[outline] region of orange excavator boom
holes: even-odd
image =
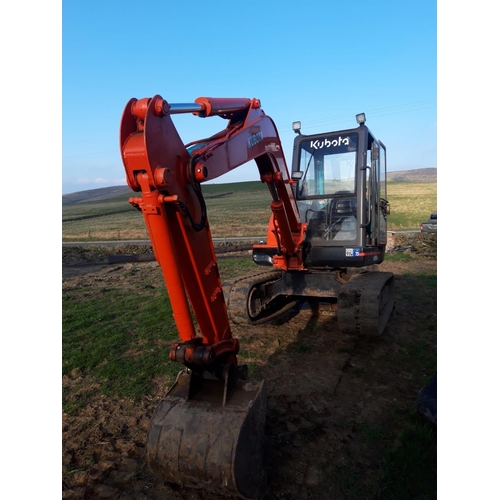
[[[273,121],[263,112],[257,99],[199,98],[192,104],[170,104],[157,94],[154,98],[131,99],[126,106],[122,117],[120,139],[122,157],[126,172],[128,184],[132,190],[141,192],[143,196],[130,198],[130,203],[142,211],[156,257],[161,267],[168,290],[180,339],[191,345],[197,336],[190,309],[191,305],[201,333],[202,344],[184,349],[177,343],[171,353],[171,358],[187,364],[211,364],[219,356],[226,357],[237,352],[237,343],[232,337],[200,183],[216,178],[251,160],[255,160],[262,181],[267,183],[272,197],[271,207],[276,221],[276,233],[281,249],[280,266],[289,269],[303,269],[301,250],[305,228],[300,221],[290,178],[279,137]],[[170,114],[191,113],[201,117],[220,116],[229,120],[227,127],[210,138],[184,145],[171,119]]]

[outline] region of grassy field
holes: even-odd
[[[63,411],[67,428],[75,428],[74,442],[81,443],[97,424],[88,415],[89,411],[98,412],[102,401],[121,401],[125,409],[142,408],[145,402],[150,406],[160,383],[170,387],[180,366],[167,359],[171,344],[177,339],[170,303],[157,266],[151,264],[148,273],[141,264],[133,264],[120,272],[120,278],[102,275],[96,278],[70,280],[63,285],[63,354],[62,364],[64,379],[74,382],[63,384]],[[365,392],[369,394],[366,404],[388,385],[396,384],[394,396],[400,398],[399,411],[387,417],[388,421],[367,420],[351,432],[353,425],[348,418],[342,430],[343,421],[339,416],[335,430],[343,435],[348,450],[363,449],[368,455],[359,456],[357,451],[344,451],[347,458],[342,464],[326,467],[345,500],[358,500],[367,498],[394,499],[435,499],[436,467],[436,431],[424,425],[409,408],[400,409],[407,394],[397,394],[399,383],[390,374],[393,370],[404,380],[413,380],[416,387],[421,387],[436,369],[435,341],[438,319],[432,308],[435,303],[437,275],[435,271],[408,271],[398,276],[399,306],[403,303],[419,317],[419,330],[410,335],[397,334],[397,338],[381,340],[387,346],[376,362],[364,357],[362,348],[347,367],[346,378],[352,369],[351,380],[359,380]],[[283,325],[268,337],[247,334],[240,337],[240,363],[248,363],[252,379],[265,377],[272,356],[286,356],[293,360],[295,371],[299,365],[307,365],[306,356],[313,356],[311,344],[296,339],[288,342]],[[86,449],[86,445],[78,443],[78,453],[89,455],[85,462],[68,462],[63,469],[63,478],[69,485],[79,475],[79,481],[104,480],[96,471],[104,463]],[[255,267],[250,257],[220,259],[219,266],[222,279],[241,275]],[[386,260],[400,266],[414,261],[411,255],[401,253],[387,256]],[[307,333],[309,340],[319,336],[324,326],[312,325]],[[345,355],[352,347],[344,351],[342,347],[331,353],[333,357]],[[422,309],[429,311],[426,315],[419,314]],[[124,410],[124,419],[128,418],[128,411]],[[271,423],[277,416],[270,414]],[[269,350],[276,352],[269,357]]]
[[[134,293],[120,282],[112,286],[95,286],[82,294],[82,288],[64,288],[62,297],[63,315],[62,320],[63,376],[77,369],[89,372],[99,381],[103,393],[120,397],[136,399],[148,394],[152,379],[160,373],[175,377],[179,367],[168,359],[170,345],[178,337],[167,292],[164,286],[158,287],[159,274],[155,273],[142,280],[134,288]],[[255,265],[250,258],[221,260],[219,267],[222,276],[229,278],[237,276],[249,269],[254,269]],[[74,394],[67,394],[63,409],[69,413],[79,404]],[[126,280],[134,278],[134,268],[122,274]]]
[[[203,189],[206,199],[209,221],[213,237],[264,236],[267,232],[267,226],[271,212],[269,207],[271,198],[265,184],[256,181],[243,183],[204,185]],[[148,239],[141,212],[129,206],[127,194],[104,201],[63,206],[62,241],[88,241],[131,239]],[[388,227],[389,231],[418,230],[420,223],[428,218],[429,214],[437,208],[437,183],[388,182],[388,196],[391,206],[391,213],[388,219]]]
[[[165,370],[165,365],[173,366],[172,377],[178,372],[178,366],[168,361],[168,347],[178,337],[167,292],[159,273],[155,273],[134,284],[132,294],[129,285],[124,286],[123,282],[117,282],[115,286],[101,286],[98,282],[86,291],[81,288],[63,287],[63,315],[62,319],[63,333],[63,375],[77,369],[91,372],[103,384],[102,389],[106,394],[132,398],[141,397],[145,394],[152,378],[158,373]],[[404,292],[404,299],[417,303],[428,293],[434,293],[437,277],[435,272],[424,272],[408,277],[412,283],[411,289]],[[218,265],[222,281],[256,270],[252,259],[247,256],[242,258],[220,259]],[[419,364],[435,364],[433,353],[427,353],[421,348],[412,345],[409,362],[415,362],[420,356]],[[388,262],[412,261],[410,254],[397,253],[385,257]],[[129,271],[124,272],[123,279],[133,282],[135,263]],[[431,314],[427,329],[436,330],[436,317]],[[70,397],[69,406],[74,405]]]
[[[430,213],[437,210],[437,183],[417,183],[395,182],[388,182],[387,190],[391,208],[391,212],[388,218],[388,229],[392,231],[405,230],[420,230],[420,223],[428,219]]]
[[[120,266],[89,277],[63,280],[62,344],[64,445],[63,478],[67,488],[76,494],[63,499],[93,498],[93,484],[114,484],[109,467],[123,459],[124,452],[100,457],[103,449],[109,450],[108,438],[125,447],[128,430],[108,430],[102,422],[119,412],[124,412],[122,419],[130,419],[130,429],[137,431],[140,420],[153,408],[159,385],[170,387],[180,367],[168,359],[170,346],[177,338],[170,302],[158,266],[152,263],[147,270],[139,264]],[[408,271],[405,266],[415,263],[416,257],[405,253],[386,255],[386,262],[397,266],[398,307],[406,330],[399,330],[390,338],[384,337],[376,358],[367,350],[339,347],[333,357],[350,354],[352,363],[346,363],[342,377],[359,398],[366,392],[364,402],[367,406],[381,394],[390,394],[391,398],[380,397],[380,408],[354,430],[350,412],[343,430],[341,417],[332,432],[338,433],[345,461],[324,465],[343,499],[436,499],[436,431],[424,425],[413,411],[415,389],[422,386],[436,369],[437,295],[437,274],[435,270]],[[257,182],[203,186],[213,237],[252,236],[266,235],[270,198],[266,185]],[[138,239],[148,239],[141,213],[129,206],[126,195],[104,201],[63,206],[63,241]],[[287,339],[282,326],[267,338],[241,335],[240,363],[248,363],[251,378],[266,378],[266,371],[285,356],[297,371],[299,365],[309,365],[305,358],[322,353],[299,338]],[[388,226],[391,231],[414,230],[437,208],[437,187],[435,183],[388,182],[388,193],[391,209]],[[219,259],[218,265],[222,279],[240,276],[255,268],[252,258]],[[377,412],[392,401],[398,401],[394,412],[388,412],[386,421],[376,419]],[[135,477],[149,488],[152,481],[141,468]],[[309,337],[320,336],[331,329],[312,325]],[[281,443],[284,455],[294,451],[294,446]],[[285,420],[271,415],[278,428],[285,426]],[[110,404],[109,414],[100,413]],[[282,477],[281,489],[286,485],[286,478]],[[335,401],[343,401],[338,393]],[[281,470],[285,475],[286,463]]]

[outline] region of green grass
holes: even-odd
[[[333,470],[333,477],[345,499],[352,500],[432,500],[437,498],[437,435],[436,430],[422,423],[417,416],[413,415],[408,420],[395,439],[394,444],[381,454],[381,458],[379,466],[368,473],[352,460],[347,460],[345,464]],[[379,446],[388,436],[384,429],[361,427],[361,433],[366,442],[371,446]]]
[[[411,425],[402,431],[395,446],[383,455],[382,468],[383,472],[381,480],[382,493],[381,498],[389,500],[411,499],[420,500],[428,500],[436,498],[437,480],[437,437],[436,430],[422,423],[415,418]]]
[[[265,236],[271,212],[270,208],[271,198],[267,186],[259,181],[223,184],[206,184],[202,186],[206,199],[208,218],[213,237],[254,236]],[[94,241],[128,239],[148,239],[142,214],[130,206],[128,202],[129,195],[122,195],[103,201],[62,206],[63,221],[62,226],[62,241],[74,241],[87,240]],[[437,183],[388,182],[387,187],[391,210],[388,220],[388,231],[419,230],[420,223],[428,218],[429,214],[437,208]],[[219,194],[226,194],[219,197],[211,197]],[[81,220],[67,220],[81,217]]]
[[[422,290],[418,287],[434,288],[434,290],[437,286],[437,273],[422,272],[417,273],[411,273],[405,274],[405,279],[411,283],[411,290]],[[403,292],[403,296],[412,303],[416,304],[420,303],[422,298],[420,293],[416,293],[411,291],[406,288],[407,291]]]
[[[224,193],[228,192],[239,193],[262,191],[263,192],[268,193],[268,189],[266,184],[259,181],[250,181],[246,182],[233,183],[221,184],[202,184],[202,190],[205,195]]]
[[[137,239],[149,239],[142,214],[137,210],[128,208],[128,202],[123,200],[120,212],[116,203],[106,204],[102,202],[63,207],[63,241]],[[261,189],[257,191],[248,191],[234,192],[225,196],[206,199],[207,210],[211,233],[214,238],[241,236],[266,236],[269,219],[271,215],[269,193]],[[77,219],[90,215],[94,217]]]
[[[131,291],[128,287],[96,285],[88,289],[83,287],[63,290],[62,301],[62,360],[63,375],[69,374],[74,370],[79,370],[94,377],[103,393],[124,398],[139,399],[150,392],[152,379],[157,375],[175,376],[181,367],[178,363],[172,363],[168,357],[171,345],[178,337],[167,292],[162,281],[159,287],[146,277]],[[256,268],[254,262],[248,258],[220,258],[219,269],[222,280],[241,275]],[[63,408],[68,413],[72,413],[85,404],[87,393],[63,393]],[[257,366],[251,363],[250,367],[255,373]],[[129,275],[135,275],[133,268]]]
[[[397,253],[387,254],[385,255],[384,259],[385,261],[394,262],[409,262],[413,260],[415,258],[410,253],[398,252]]]
[[[236,258],[229,257],[225,258],[219,258],[217,262],[221,279],[228,279],[237,277],[252,273],[256,270],[256,265],[250,257],[244,258]]]
[[[362,424],[358,427],[361,432],[364,440],[370,444],[374,445],[378,444],[387,437],[387,433],[384,429],[370,425],[366,424]]]
[[[167,373],[174,376],[179,368],[169,361],[168,355],[171,342],[177,337],[171,309],[166,290],[143,289],[140,294],[117,288],[101,288],[97,293],[85,295],[85,291],[77,290],[63,292],[63,316],[62,320],[63,334],[62,338],[63,374],[68,374],[76,369],[92,374],[101,385],[102,393],[137,399],[149,392],[151,382],[155,375]]]
[[[294,349],[297,353],[301,354],[309,352],[311,348],[312,347],[308,345],[303,343],[298,342],[294,344]]]
[[[388,229],[393,231],[400,230],[419,230],[421,222],[427,220],[431,212],[437,210],[437,183],[418,183],[396,182],[387,182],[387,188],[391,211],[388,217]]]

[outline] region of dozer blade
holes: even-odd
[[[223,397],[224,382],[216,380],[203,380],[203,389],[190,396],[190,371],[181,371],[178,376],[175,384],[160,403],[151,419],[146,448],[147,463],[154,474],[165,481],[186,487],[201,488],[208,492],[250,499],[261,499],[266,493],[267,483],[263,463],[262,445],[263,441],[267,400],[263,381],[259,383],[248,381],[238,380],[228,401]]]

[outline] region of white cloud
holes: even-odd
[[[77,184],[104,184],[108,183],[109,185],[110,181],[108,179],[102,178],[88,179],[90,178],[80,178],[76,180]]]

